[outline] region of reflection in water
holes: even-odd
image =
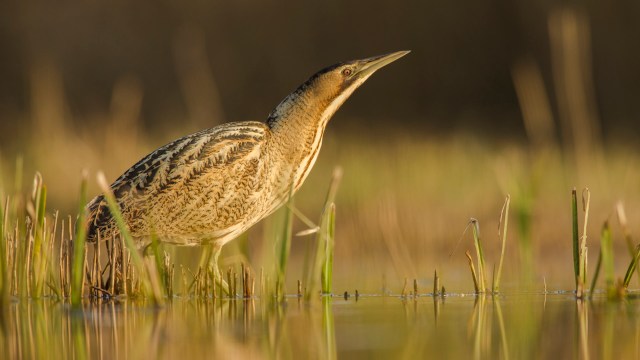
[[[326,350],[326,354],[321,358],[328,359],[337,359],[337,354],[335,334],[334,315],[332,309],[332,299],[323,295],[322,300],[323,312],[323,322],[324,338],[323,336],[324,347]]]
[[[14,301],[3,308],[0,332],[0,358],[25,358],[44,357],[86,359],[223,357],[244,358],[320,358],[324,359],[366,357],[415,358],[419,357],[476,358],[638,358],[640,345],[640,320],[638,316],[638,304],[635,300],[613,303],[596,299],[590,302],[576,301],[572,295],[551,295],[546,297],[535,295],[497,297],[485,296],[449,296],[445,298],[425,296],[407,298],[360,296],[359,300],[327,297],[311,302],[289,297],[281,301],[239,300],[197,300],[176,298],[161,309],[144,302],[129,301],[86,304],[82,309],[72,309],[64,304],[50,300],[26,300]]]
[[[577,328],[579,332],[579,348],[582,359],[589,360],[588,341],[588,331],[589,327],[588,322],[588,304],[584,303],[583,299],[576,299],[576,305],[578,324]]]

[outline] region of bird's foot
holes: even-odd
[[[226,296],[230,296],[230,289],[228,284],[225,280],[223,275],[220,270],[218,264],[218,259],[221,252],[222,246],[214,245],[212,257],[209,260],[209,265],[212,266],[214,273],[214,280],[216,285],[220,287]]]
[[[224,279],[217,265],[218,264],[213,264],[214,268],[214,277],[216,285],[220,287],[224,293],[224,294],[228,296],[230,295],[229,286],[227,282]]]

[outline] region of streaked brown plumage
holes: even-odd
[[[376,70],[408,53],[404,51],[362,60],[351,61],[334,65],[318,72],[287,97],[272,111],[266,122],[244,122],[228,123],[180,138],[156,150],[138,162],[118,178],[111,186],[131,234],[141,249],[149,244],[152,232],[163,242],[184,245],[197,245],[212,244],[219,248],[274,211],[284,203],[292,190],[296,191],[302,184],[317,158],[327,122],[344,101]],[[118,234],[118,229],[101,194],[88,204],[88,241],[107,240]]]

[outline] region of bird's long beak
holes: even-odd
[[[399,51],[392,53],[372,57],[366,59],[360,60],[363,64],[357,73],[358,77],[367,77],[377,70],[404,56],[411,51]]]

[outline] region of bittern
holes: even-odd
[[[408,50],[389,54],[335,64],[317,72],[282,101],[269,115],[266,122],[237,122],[227,123],[180,138],[152,152],[123,173],[111,186],[129,231],[139,250],[149,245],[153,235],[162,242],[180,245],[214,245],[214,267],[217,272],[217,259],[222,246],[283,205],[292,194],[299,189],[316,161],[328,121],[349,96],[377,70],[407,54]],[[88,214],[87,242],[109,241],[120,233],[103,195],[95,197],[87,206]]]

